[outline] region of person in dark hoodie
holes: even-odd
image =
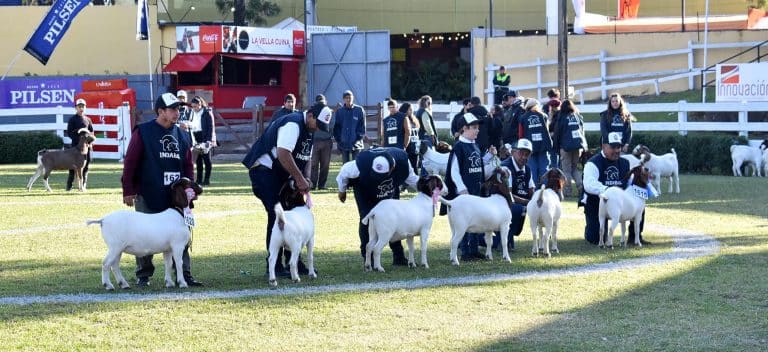
[[[482,153],[486,152],[491,145],[498,147],[496,144],[501,126],[500,121],[496,122],[482,103],[479,97],[473,96],[470,100],[468,112],[476,116],[480,123],[479,131],[475,142]]]

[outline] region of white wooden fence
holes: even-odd
[[[656,112],[666,112],[677,116],[677,122],[645,122],[639,121],[632,124],[633,131],[674,131],[684,135],[691,131],[706,131],[737,132],[742,136],[749,137],[749,133],[762,132],[768,132],[768,122],[748,122],[748,112],[761,112],[768,111],[768,103],[688,103],[684,101],[674,103],[627,104],[628,109],[633,113]],[[432,105],[435,121],[437,129],[450,129],[450,122],[454,115],[462,110],[462,105],[454,101],[449,104],[440,104]],[[688,114],[695,112],[738,112],[738,122],[698,121],[688,121]],[[606,104],[578,105],[580,113],[598,113],[606,109]],[[585,123],[585,131],[600,131],[599,123]],[[388,112],[383,111],[381,116],[387,116]]]
[[[130,108],[125,106],[114,109],[106,109],[88,108],[85,114],[92,119],[94,131],[98,136],[100,132],[117,132],[117,138],[97,138],[94,145],[104,145],[117,146],[117,152],[94,152],[92,157],[102,159],[111,159],[122,160],[130,140],[131,130]],[[62,138],[64,143],[70,143],[69,137],[65,136],[68,118],[76,113],[74,107],[59,107],[53,108],[0,109],[0,118],[11,116],[46,116],[55,115],[55,122],[45,123],[0,124],[0,132],[23,131],[55,131],[58,136]],[[117,116],[117,124],[106,124],[100,123],[99,116]]]
[[[696,67],[694,62],[695,50],[704,50],[704,45],[688,41],[687,48],[614,56],[609,56],[605,50],[601,50],[598,54],[582,56],[570,57],[568,63],[587,62],[592,62],[600,68],[600,75],[596,77],[590,77],[570,80],[569,85],[574,86],[574,99],[582,102],[584,93],[600,91],[602,100],[606,100],[608,92],[624,88],[649,85],[653,85],[657,96],[660,92],[659,83],[680,79],[688,79],[688,90],[694,89],[694,77],[702,74],[703,67]],[[687,55],[687,66],[663,71],[643,72],[610,75],[608,65],[613,62],[630,61],[637,61],[639,65],[643,59],[679,55]],[[557,59],[547,59],[537,58],[535,61],[511,64],[503,64],[507,72],[514,76],[514,69],[536,69],[536,82],[528,84],[510,85],[509,90],[530,90],[535,89],[539,98],[545,96],[545,90],[558,87],[557,81],[543,82],[542,71],[549,66],[557,67]],[[488,102],[494,102],[494,91],[493,78],[500,65],[490,64],[485,68],[486,74],[486,87],[484,91]],[[733,43],[714,43],[708,44],[708,49],[744,48],[753,47],[763,42],[737,42]],[[610,84],[611,81],[619,82],[633,79],[634,81]]]

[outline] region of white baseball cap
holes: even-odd
[[[390,164],[386,157],[382,156],[377,156],[377,157],[373,159],[372,166],[372,170],[377,173],[380,174],[384,174],[389,172],[390,170]]]
[[[83,105],[87,105],[85,100],[81,98],[80,98],[78,99],[77,99],[75,104],[76,106],[81,104]]]
[[[524,149],[532,152],[532,145],[531,141],[525,138],[520,138],[522,139],[519,139],[516,145],[515,149]]]
[[[178,97],[182,97],[187,98],[188,96],[186,91],[184,90],[179,90],[176,95]]]
[[[616,132],[612,132],[608,134],[608,143],[612,146],[621,146],[623,145],[622,140],[622,138],[620,134]]]

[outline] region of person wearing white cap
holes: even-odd
[[[583,179],[584,193],[581,197],[580,204],[584,206],[584,211],[586,224],[584,236],[587,241],[595,245],[599,243],[599,195],[609,187],[616,186],[626,189],[627,183],[625,176],[630,172],[629,162],[625,159],[620,157],[621,150],[624,145],[620,134],[616,132],[610,132],[607,136],[607,143],[602,144],[602,151],[591,158],[584,166]],[[634,239],[634,225],[630,222],[630,238]],[[643,225],[641,221],[641,233]]]
[[[253,193],[262,203],[267,213],[266,236],[266,248],[268,252],[273,228],[276,218],[274,207],[279,201],[279,191],[286,182],[293,178],[297,191],[304,193],[309,192],[311,186],[306,165],[310,162],[313,145],[313,133],[318,130],[328,131],[331,118],[332,110],[326,105],[326,101],[324,97],[317,99],[314,105],[304,112],[296,112],[281,116],[270,123],[261,136],[253,145],[242,162],[248,171]],[[275,270],[279,276],[284,277],[290,276],[287,270],[287,262],[290,257],[290,252],[286,250],[278,258]],[[308,274],[308,269],[300,259],[298,266],[299,273],[304,275]],[[283,254],[286,264],[282,261]]]
[[[154,108],[158,118],[139,124],[134,130],[124,160],[124,170],[121,178],[124,204],[144,213],[158,213],[170,208],[171,184],[182,177],[193,179],[193,164],[191,146],[183,136],[184,132],[177,125],[179,114],[178,108],[186,103],[179,101],[173,93],[163,93],[157,98]],[[136,257],[137,269],[136,268],[137,286],[148,287],[155,268],[152,262],[152,255],[141,257]],[[189,286],[204,286],[192,277],[188,246],[186,246],[182,255],[183,274]]]
[[[354,96],[351,90],[347,90],[343,92],[343,98],[344,104],[335,111],[335,122],[333,128],[333,136],[337,144],[337,147],[341,154],[343,163],[355,159],[358,153],[364,148],[365,124],[365,112],[361,105],[354,104]]]
[[[532,143],[528,140],[524,138],[518,140],[514,146],[510,146],[512,150],[512,156],[502,161],[501,165],[506,167],[510,170],[509,187],[514,203],[512,206],[512,219],[508,236],[508,245],[509,249],[515,249],[514,237],[519,236],[522,231],[525,220],[526,211],[526,207],[535,189],[535,184],[532,178],[532,172],[530,168],[527,164],[532,150]],[[493,248],[498,249],[500,242],[500,238],[498,234],[493,237]]]
[[[459,138],[455,143],[449,156],[446,173],[446,184],[448,191],[445,199],[453,199],[459,195],[468,194],[480,196],[482,183],[491,176],[496,167],[490,162],[496,152],[495,146],[489,147],[489,152],[483,156],[475,142],[479,131],[479,124],[483,122],[471,113],[465,113],[461,118],[458,128],[460,134]],[[473,233],[466,233],[459,246],[462,253],[461,260],[466,261],[486,258],[478,250],[481,234]],[[448,212],[444,205],[441,205],[440,215],[444,215]]]
[[[383,147],[366,150],[359,153],[356,159],[343,164],[336,179],[339,189],[338,197],[342,203],[346,201],[346,192],[350,184],[354,189],[354,195],[360,219],[364,218],[382,199],[399,199],[400,188],[404,183],[415,189],[419,178],[414,172],[410,165],[407,153],[403,149],[391,147]],[[389,243],[393,253],[393,265],[402,266],[407,265],[408,261],[405,256],[401,240]],[[360,240],[360,248],[361,256],[365,258],[365,248],[369,239],[368,225],[358,222],[358,232]]]
[[[183,105],[179,108],[180,116],[178,121],[182,128],[186,130],[187,127],[186,124],[190,119],[191,109],[187,108],[188,107]],[[176,94],[177,98],[180,102],[188,103],[188,93],[184,90],[178,90]]]
[[[86,101],[80,97],[75,103],[76,113],[68,120],[66,132],[71,141],[71,147],[74,147],[79,139],[78,131],[82,128],[87,128],[92,134],[94,131],[92,121],[84,114],[86,107]],[[90,147],[86,156],[86,162],[83,171],[83,187],[85,188],[87,181],[87,177],[90,161],[91,163],[91,150]],[[70,169],[66,184],[66,191],[70,191],[75,177],[75,171]]]
[[[531,166],[533,180],[538,184],[541,177],[545,174],[549,167],[550,161],[549,154],[552,148],[552,140],[547,127],[547,117],[541,110],[539,102],[535,99],[529,98],[525,105],[526,113],[520,117],[520,132],[519,137],[528,139],[532,143],[533,149],[527,165]]]

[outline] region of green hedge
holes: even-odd
[[[730,156],[730,145],[735,144],[747,144],[747,140],[742,137],[737,137],[719,134],[695,134],[684,136],[674,133],[642,133],[633,133],[631,148],[639,144],[647,145],[653,153],[659,155],[668,153],[672,147],[676,152],[681,173],[688,173],[722,175],[731,174],[732,162]],[[595,149],[599,144],[600,134],[596,132],[589,132],[587,138],[590,148]]]
[[[0,133],[0,150],[3,150],[0,154],[0,164],[29,163],[35,163],[37,158],[37,151],[44,149],[57,149],[63,147],[63,140],[52,131],[36,131],[34,132],[6,132]]]

